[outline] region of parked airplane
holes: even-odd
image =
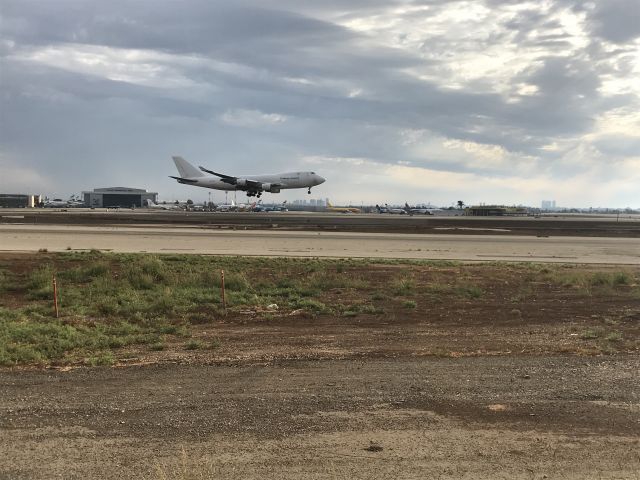
[[[288,212],[288,208],[286,206],[287,200],[285,200],[279,205],[275,205],[268,207],[263,207],[262,211],[269,212]]]
[[[267,175],[256,175],[237,177],[214,172],[201,166],[199,170],[179,156],[172,157],[180,176],[170,176],[180,183],[190,185],[219,190],[239,190],[246,191],[248,196],[255,196],[260,197],[263,192],[278,193],[284,189],[307,188],[310,195],[311,188],[325,182],[324,178],[314,172],[291,172]],[[211,175],[206,177],[203,172]]]
[[[337,207],[333,206],[330,202],[327,202],[326,211],[340,213],[360,213],[362,209],[355,207]]]
[[[146,204],[147,208],[161,210],[181,210],[182,208],[180,204],[160,204],[156,203],[149,199],[147,201],[146,199]]]
[[[83,201],[78,197],[72,194],[68,200],[63,200],[59,198],[56,198],[52,200],[45,198],[43,205],[44,208],[66,208],[68,207],[73,208],[77,208],[85,206]]]
[[[70,202],[57,198],[56,198],[52,200],[45,200],[44,204],[44,208],[63,208],[68,207],[69,203]]]
[[[237,207],[236,203],[232,199],[231,203],[225,204],[219,204],[215,206],[215,211],[218,212],[224,212],[235,211]]]
[[[437,212],[441,212],[442,210],[438,208],[432,207],[428,205],[417,205],[414,207],[410,207],[410,212],[414,214],[432,215]]]
[[[237,211],[242,212],[249,212],[253,211],[256,206],[257,202],[252,202],[254,203],[248,204],[242,203],[237,206]]]
[[[391,207],[387,204],[386,203],[384,207],[377,205],[376,206],[378,213],[401,214],[407,214],[411,211],[405,203],[405,208],[395,207]]]

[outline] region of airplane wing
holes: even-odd
[[[228,183],[234,185],[237,183],[238,178],[236,177],[230,176],[212,171],[201,166],[200,165],[200,170],[207,173],[211,174],[220,178],[223,182]]]
[[[220,178],[222,182],[227,183],[231,185],[237,185],[241,189],[245,190],[250,189],[262,190],[264,185],[269,185],[269,188],[274,187],[278,188],[282,186],[281,184],[267,184],[263,182],[236,177],[223,174],[210,170],[200,166],[200,170],[207,173],[211,174]]]
[[[169,176],[169,178],[171,178],[175,179],[180,183],[194,184],[198,182],[197,180],[173,176]]]

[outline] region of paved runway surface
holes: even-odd
[[[406,258],[421,259],[446,259],[480,261],[497,260],[578,263],[629,264],[640,265],[640,241],[636,238],[569,237],[548,237],[485,235],[414,234],[382,233],[228,230],[182,227],[116,227],[39,225],[18,225],[2,224],[0,228],[0,251],[36,251],[43,249],[54,251],[96,249],[120,252],[184,253],[226,255],[349,257]]]
[[[438,215],[434,216],[416,215],[347,214],[314,212],[259,213],[241,212],[216,213],[173,211],[151,211],[147,209],[108,211],[103,209],[99,210],[74,209],[59,211],[55,209],[1,209],[0,214],[0,224],[116,226],[177,226],[235,228],[310,231],[380,233],[469,234],[543,236],[615,237],[640,238],[640,215],[588,215],[578,216],[566,215],[535,217],[475,217]]]

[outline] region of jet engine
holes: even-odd
[[[274,185],[270,183],[262,183],[260,188],[264,191],[272,193],[279,193],[280,191],[280,187],[276,185]]]
[[[246,187],[247,185],[247,181],[246,179],[238,178],[235,183],[237,187]]]

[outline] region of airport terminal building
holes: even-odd
[[[20,194],[0,194],[0,208],[32,208],[39,205],[41,201],[40,195]]]
[[[124,187],[111,187],[107,188],[99,188],[89,192],[88,191],[82,192],[85,206],[93,208],[110,208],[117,207],[128,208],[145,206],[147,200],[157,201],[158,192],[148,192],[144,189],[140,189]]]

